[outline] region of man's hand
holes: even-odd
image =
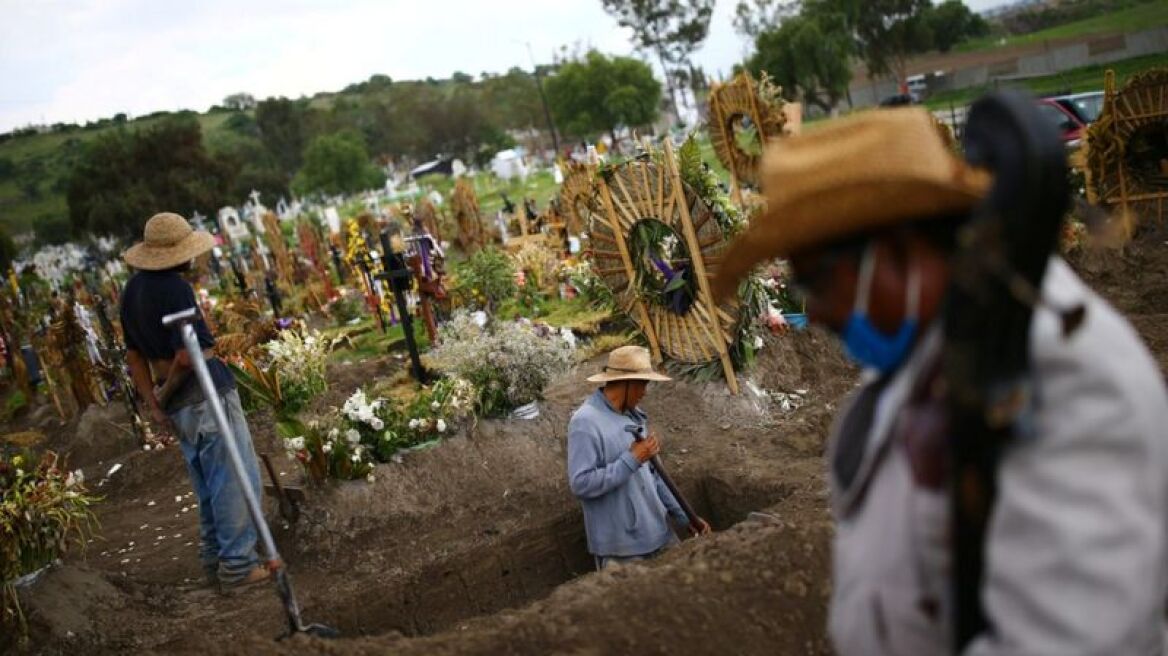
[[[171,420],[160,405],[154,404],[151,408],[151,418],[157,432],[164,433],[174,434],[175,430]]]
[[[696,523],[690,522],[689,529],[693,536],[702,536],[710,534],[712,530],[709,524],[703,518],[697,517],[696,519]]]
[[[641,441],[632,443],[630,450],[639,463],[644,463],[660,452],[660,443],[656,435],[652,435]]]

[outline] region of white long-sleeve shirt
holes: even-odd
[[[1052,260],[1043,286],[1043,296],[1057,305],[1086,304],[1086,322],[1067,340],[1055,314],[1037,310],[1031,332],[1037,399],[1035,435],[1010,445],[1000,462],[998,493],[988,529],[982,602],[992,630],[977,637],[964,652],[968,656],[1042,655],[1077,656],[1164,654],[1165,599],[1168,594],[1168,395],[1162,373],[1130,325],[1057,258]],[[829,629],[840,655],[913,655],[950,653],[948,499],[945,493],[914,483],[910,458],[894,425],[923,363],[941,344],[936,329],[927,334],[904,367],[881,389],[864,385],[834,429],[830,452],[833,508],[838,523],[833,552],[834,580]]]

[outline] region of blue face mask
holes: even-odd
[[[918,331],[918,308],[920,292],[920,277],[915,265],[909,271],[907,297],[907,315],[895,333],[890,335],[879,330],[870,320],[867,311],[875,265],[875,255],[873,247],[869,245],[862,258],[854,308],[842,331],[841,336],[848,356],[862,366],[887,374],[897,369],[910,353]]]

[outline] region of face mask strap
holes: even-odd
[[[874,275],[875,263],[875,254],[874,245],[870,242],[866,247],[861,261],[853,310],[855,314],[863,315],[867,314],[871,286]]]
[[[907,311],[907,319],[915,321],[919,318],[919,308],[922,284],[921,275],[919,267],[916,263],[910,260],[907,286],[907,297],[906,301]]]

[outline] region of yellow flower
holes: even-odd
[[[13,457],[12,462],[13,466],[20,467],[23,463],[23,459],[21,455],[17,455]]]

